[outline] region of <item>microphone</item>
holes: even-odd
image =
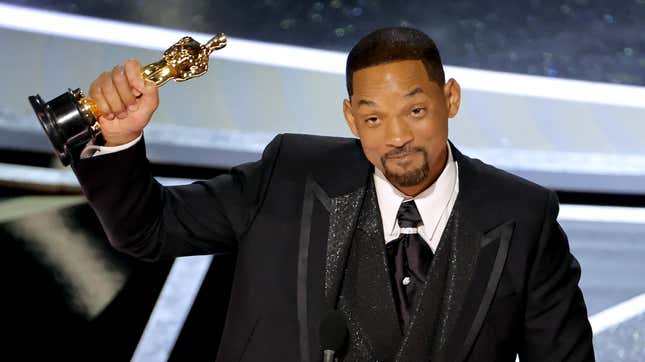
[[[348,334],[346,323],[343,314],[337,310],[332,310],[326,314],[320,325],[320,339],[323,352],[323,362],[334,362],[334,356],[343,346],[347,338]]]

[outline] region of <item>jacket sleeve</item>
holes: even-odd
[[[529,274],[524,326],[524,337],[520,352],[520,361],[595,361],[592,343],[592,331],[588,320],[587,311],[582,293],[578,285],[581,271],[580,266],[574,256],[570,253],[567,236],[556,220],[559,209],[556,193],[550,192],[546,205],[543,226]]]
[[[252,221],[264,198],[279,151],[282,137],[278,135],[266,148],[260,160],[235,167],[228,173],[208,180],[195,182],[188,185],[165,187],[157,182],[152,176],[145,152],[145,140],[139,141],[135,146],[119,152],[76,161],[71,165],[81,185],[82,191],[101,222],[110,242],[116,249],[146,260],[154,260],[167,257],[233,251]]]

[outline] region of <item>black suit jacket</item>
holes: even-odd
[[[151,177],[143,140],[128,150],[75,162],[73,166],[87,199],[96,212],[113,246],[138,257],[153,260],[163,257],[206,253],[237,252],[237,261],[228,315],[217,359],[221,361],[320,361],[319,324],[324,313],[336,305],[344,262],[360,205],[361,192],[374,171],[362,152],[359,140],[299,135],[279,135],[267,146],[260,160],[233,168],[229,174],[183,186],[163,187]],[[471,282],[463,286],[466,296],[461,303],[459,321],[451,332],[444,355],[450,361],[514,361],[517,352],[523,361],[593,361],[592,335],[582,294],[578,286],[580,267],[569,251],[567,238],[557,222],[558,200],[553,192],[464,155],[451,145],[459,170],[460,191],[454,207],[460,215],[457,236],[459,242],[470,243],[474,254],[464,256],[464,260],[474,260]]]

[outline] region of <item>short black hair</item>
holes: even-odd
[[[376,30],[359,40],[349,53],[346,65],[346,83],[349,96],[353,95],[353,73],[364,68],[397,61],[408,60],[422,60],[431,81],[437,82],[441,87],[445,82],[445,76],[439,51],[434,41],[426,34],[416,29],[404,27],[393,27]]]

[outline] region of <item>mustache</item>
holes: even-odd
[[[422,147],[406,147],[402,148],[394,149],[386,153],[382,156],[383,161],[384,160],[392,158],[396,158],[404,156],[410,154],[419,152],[421,153],[425,153],[425,149]]]

